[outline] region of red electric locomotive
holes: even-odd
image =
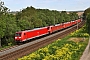
[[[28,30],[17,32],[16,31],[15,37],[15,41],[18,42],[22,42],[33,38],[38,37],[43,35],[48,34],[48,28],[46,27],[42,27],[44,28],[37,28],[32,30]]]
[[[17,42],[21,42],[31,39],[44,35],[57,31],[71,26],[76,24],[82,21],[80,20],[82,19],[80,19],[73,21],[64,23],[62,24],[63,23],[55,25],[46,27],[39,28],[35,29],[22,31],[18,32],[16,32],[15,37],[15,41]]]

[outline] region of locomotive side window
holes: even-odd
[[[52,27],[51,28],[52,30]]]
[[[21,33],[16,33],[15,36],[21,36]]]

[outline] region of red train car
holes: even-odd
[[[22,42],[30,39],[44,35],[48,34],[48,28],[46,27],[42,27],[44,28],[39,28],[31,30],[27,30],[18,32],[16,32],[15,37],[15,41],[18,42]]]
[[[63,27],[66,28],[71,26],[73,24],[71,22],[67,22],[65,23],[64,23]]]
[[[76,24],[75,21],[71,21],[71,24],[74,25]]]
[[[81,19],[78,19],[77,21],[78,23],[81,22]]]
[[[49,27],[51,28],[51,32],[53,32],[57,31],[61,29],[63,29],[63,24],[59,24]]]

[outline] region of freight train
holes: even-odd
[[[48,27],[37,28],[35,29],[22,31],[16,32],[15,37],[15,41],[18,42],[23,42],[34,38],[42,36],[48,34],[50,34],[56,31],[67,28],[68,27],[72,26],[81,22],[81,19],[77,19],[77,20],[72,21],[59,24],[55,25],[47,26]]]

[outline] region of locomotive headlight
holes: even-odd
[[[17,37],[14,38],[17,39]]]

